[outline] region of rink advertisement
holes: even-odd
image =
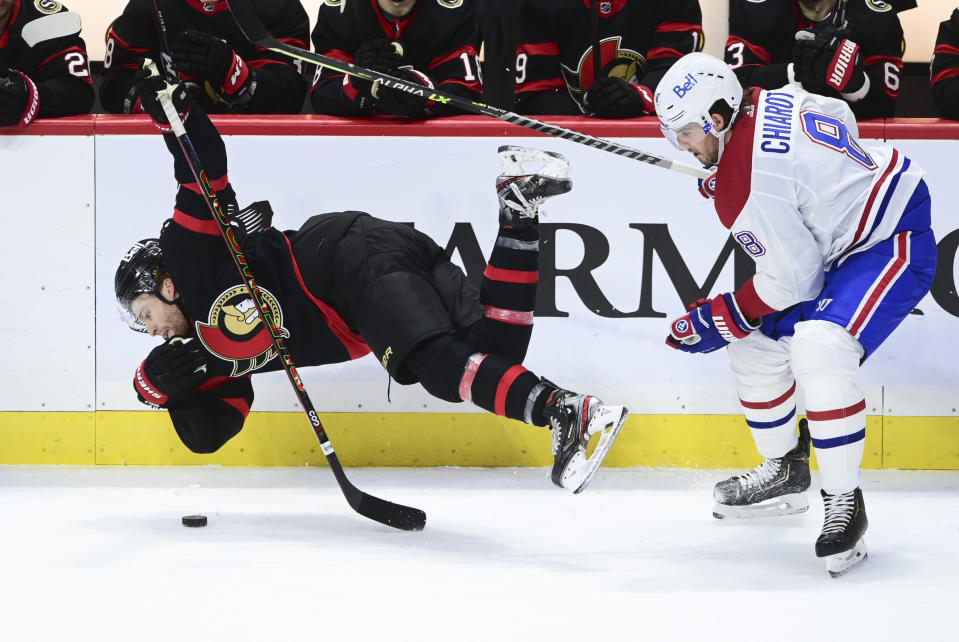
[[[356,123],[258,119],[223,119],[232,182],[241,206],[256,200],[270,200],[278,229],[295,229],[312,214],[355,209],[415,226],[446,247],[472,280],[481,275],[497,229],[496,148],[505,142],[561,152],[570,159],[574,189],[544,206],[536,324],[526,364],[533,372],[630,408],[632,416],[609,460],[611,465],[748,465],[754,458],[725,354],[686,355],[663,345],[669,322],[698,298],[734,289],[753,273],[753,263],[721,225],[710,203],[699,197],[694,179],[566,141],[524,134],[481,119],[406,127],[390,124],[374,132]],[[3,342],[10,369],[0,406],[4,424],[18,426],[15,438],[0,432],[0,452],[54,413],[95,430],[97,446],[61,462],[4,460],[0,463],[219,463],[285,465],[322,461],[283,373],[256,375],[254,413],[244,433],[213,458],[193,456],[180,446],[164,413],[145,411],[132,391],[132,372],[157,341],[128,330],[114,310],[113,274],[120,256],[135,241],[157,235],[164,220],[172,215],[175,186],[170,155],[145,121],[114,122],[97,128],[98,135],[0,136],[0,161],[5,178],[22,189],[7,190],[6,211],[16,213],[31,242],[11,245],[0,266],[10,278],[4,291],[29,315],[5,314]],[[959,467],[954,451],[959,421],[954,399],[959,381],[951,342],[932,339],[951,336],[959,321],[959,299],[955,287],[955,257],[959,242],[959,217],[949,205],[959,198],[949,160],[958,151],[954,141],[912,139],[891,142],[928,172],[940,263],[933,290],[860,372],[870,418],[866,465],[892,467]],[[549,459],[548,435],[479,413],[473,407],[437,401],[417,386],[387,386],[387,375],[373,356],[344,364],[300,371],[338,449],[353,450],[356,465],[544,465]],[[677,157],[649,123],[639,123],[616,141],[654,154]],[[573,125],[599,136],[611,136],[609,124]],[[864,142],[883,133],[879,126],[865,125]]]

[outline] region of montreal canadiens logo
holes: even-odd
[[[233,362],[233,378],[260,368],[276,356],[269,330],[257,306],[244,285],[238,285],[224,291],[211,306],[207,323],[196,322],[197,334],[207,350],[221,359]],[[284,328],[282,311],[276,297],[261,286],[258,290],[273,319],[281,337],[286,338],[290,333]]]
[[[675,328],[676,332],[683,334],[689,331],[689,322],[683,319],[676,322]]]

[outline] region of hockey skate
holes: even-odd
[[[552,483],[579,494],[589,483],[606,456],[625,422],[629,411],[623,406],[607,406],[595,397],[557,389],[548,398],[543,411],[551,425],[554,462],[550,475]],[[592,437],[596,437],[596,445],[591,454],[587,456],[588,447]]]
[[[808,510],[809,504],[805,492],[810,486],[809,460],[810,438],[806,419],[799,421],[799,438],[797,446],[781,458],[767,459],[760,465],[742,476],[736,476],[718,483],[714,488],[715,504],[712,515],[718,519],[737,518],[753,518],[802,513]]]
[[[847,493],[831,495],[821,491],[824,503],[824,526],[815,546],[816,556],[825,559],[826,569],[831,577],[838,577],[864,562],[868,557],[863,536],[868,526],[868,522],[864,506],[861,489],[857,488]]]
[[[499,146],[498,151],[501,173],[495,181],[499,202],[499,221],[501,226],[514,229],[523,229],[538,222],[539,207],[542,202],[551,197],[569,192],[573,186],[569,176],[569,163],[563,156],[557,153],[515,146]]]

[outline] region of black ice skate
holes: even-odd
[[[501,226],[516,229],[522,229],[538,222],[539,207],[542,202],[551,197],[569,192],[573,186],[569,177],[569,163],[563,156],[557,153],[515,146],[502,146],[497,149],[502,173],[497,177],[496,186],[500,208],[499,221]]]
[[[554,484],[577,493],[585,489],[604,459],[625,422],[629,411],[623,406],[606,406],[596,397],[578,394],[563,390],[555,390],[548,398],[543,412],[550,422],[552,434],[552,449],[554,461],[550,476]],[[587,448],[592,436],[597,436],[597,442],[591,454],[587,458]]]
[[[767,459],[759,466],[741,476],[736,476],[718,483],[714,488],[715,504],[712,515],[718,519],[735,518],[750,518],[801,513],[808,510],[809,504],[805,494],[810,485],[809,459],[810,439],[807,422],[803,418],[799,423],[799,438],[797,446],[781,458]]]
[[[824,526],[815,546],[816,555],[825,559],[827,572],[833,577],[838,577],[867,560],[867,553],[863,537],[868,525],[861,489],[857,488],[847,493],[831,495],[821,491],[824,503]]]

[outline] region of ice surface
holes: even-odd
[[[866,471],[863,489],[870,522],[868,563],[844,578],[830,579],[812,549],[821,525],[822,505],[815,493],[808,513],[758,522],[722,522],[711,517],[711,487],[726,471],[602,469],[587,491],[576,497],[549,485],[545,469],[352,469],[351,480],[369,493],[424,509],[429,516],[425,532],[403,533],[357,516],[345,503],[328,469],[0,467],[0,640],[230,640],[490,640],[696,640],[937,640],[957,640],[953,611],[959,594],[959,472]],[[179,518],[197,513],[209,516],[207,528],[185,529]]]

